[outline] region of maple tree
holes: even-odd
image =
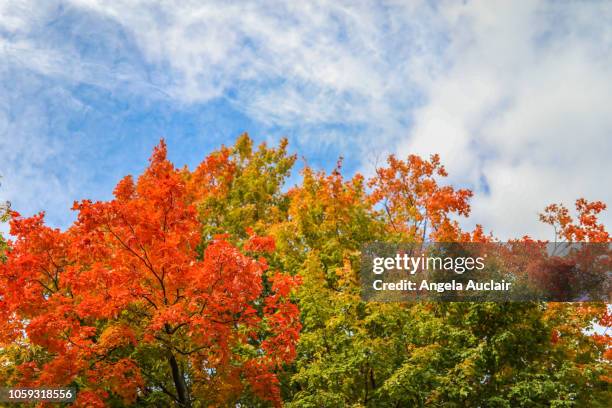
[[[452,215],[466,216],[470,213],[469,198],[473,195],[472,191],[465,189],[456,190],[450,185],[439,186],[438,178],[446,177],[447,173],[438,155],[432,155],[429,161],[415,155],[409,155],[406,161],[397,159],[393,154],[387,158],[388,167],[380,167],[376,169],[376,176],[371,178],[368,184],[374,188],[369,198],[374,202],[381,203],[384,210],[384,214],[391,233],[401,233],[403,241],[424,241],[428,238],[441,242],[458,241],[460,228],[457,221],[452,219]]]
[[[256,396],[280,404],[275,370],[293,358],[300,325],[297,307],[288,299],[297,279],[270,270],[261,254],[274,249],[274,242],[269,238],[252,235],[240,249],[221,236],[211,237],[204,248],[198,214],[189,175],[174,168],[166,158],[166,145],[162,142],[155,150],[148,167],[135,183],[129,175],[116,186],[113,200],[105,202],[82,201],[73,207],[78,211],[78,220],[65,232],[45,226],[42,214],[24,219],[14,212],[10,230],[15,239],[0,270],[0,340],[3,345],[16,345],[29,350],[30,356],[22,356],[8,375],[9,384],[35,386],[76,386],[79,390],[77,405],[90,407],[137,402],[173,401],[182,406],[220,405],[237,400],[246,384]]]

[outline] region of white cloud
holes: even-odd
[[[503,238],[530,234],[542,238],[550,238],[550,230],[537,222],[537,214],[548,203],[561,201],[570,205],[580,196],[612,202],[611,174],[612,132],[612,49],[611,4],[606,2],[582,3],[501,2],[471,2],[446,9],[451,42],[444,56],[450,62],[447,69],[425,81],[428,102],[414,113],[415,125],[401,151],[421,153],[440,152],[454,180],[478,186],[485,177],[490,193],[477,192],[473,207],[473,221],[482,223]],[[603,220],[609,225],[611,219],[609,211]]]
[[[360,157],[366,170],[378,156],[393,150],[402,154],[440,152],[454,182],[476,188],[473,217],[503,238],[530,233],[544,238],[548,232],[538,224],[537,213],[548,202],[571,202],[579,196],[612,202],[610,185],[612,142],[612,110],[609,103],[612,87],[612,6],[606,2],[442,2],[296,2],[276,1],[260,3],[217,1],[204,2],[71,0],[52,2],[11,1],[0,4],[0,84],[11,98],[0,95],[0,135],[15,153],[0,152],[0,162],[13,163],[8,171],[19,174],[10,194],[29,188],[33,196],[57,188],[55,200],[69,200],[62,183],[46,185],[45,173],[35,161],[61,157],[62,143],[45,135],[48,120],[63,120],[61,112],[47,113],[44,101],[27,108],[36,93],[45,91],[44,79],[51,79],[57,93],[73,104],[61,90],[70,84],[86,83],[115,92],[121,90],[186,106],[206,103],[222,96],[251,118],[265,126],[294,129],[299,145],[339,145]],[[50,27],[72,12],[61,38],[46,38]],[[33,85],[20,75],[20,83],[10,84],[16,73],[26,70],[36,77]],[[82,50],[81,38],[99,39],[99,47]],[[31,169],[16,164],[18,156],[31,157]],[[28,146],[43,146],[51,140],[53,149],[39,151]],[[22,187],[25,176],[38,187]]]
[[[379,120],[379,126],[398,128],[396,123],[407,113],[397,107],[412,100],[419,91],[411,77],[421,48],[435,42],[434,36],[427,38],[428,22],[410,17],[405,8],[348,2],[266,2],[260,4],[222,1],[201,3],[183,2],[159,2],[153,7],[147,2],[105,2],[93,0],[75,0],[75,4],[113,19],[132,34],[149,64],[165,64],[174,73],[172,81],[164,87],[173,97],[188,103],[208,100],[232,92],[231,98],[238,107],[263,123],[281,125],[343,122],[369,124]],[[427,6],[413,6],[420,14],[431,12]],[[404,13],[403,19],[396,18],[398,13]]]

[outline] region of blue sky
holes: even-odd
[[[579,196],[611,202],[612,146],[612,4],[608,2],[429,2],[229,2],[103,1],[87,0],[34,2],[9,0],[0,2],[0,196],[26,216],[45,209],[49,224],[65,228],[74,217],[69,209],[74,199],[106,199],[122,175],[140,173],[153,147],[162,136],[168,141],[170,158],[178,165],[194,166],[209,152],[247,130],[257,141],[274,142],[287,135],[292,149],[316,167],[330,169],[340,154],[345,157],[346,172],[368,172],[391,151],[399,155],[440,153],[456,186],[474,188],[473,215],[467,226],[479,221],[503,238],[527,234],[549,238],[550,231],[537,223],[537,212],[550,202],[572,203]]]

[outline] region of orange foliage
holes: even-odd
[[[216,175],[232,177],[226,150],[210,157],[189,178],[166,159],[166,147],[163,141],[155,149],[148,168],[136,182],[130,177],[123,178],[114,191],[115,198],[105,202],[82,201],[74,205],[79,219],[65,232],[44,226],[43,214],[24,219],[15,213],[11,225],[11,234],[17,238],[11,242],[7,262],[0,266],[0,345],[10,343],[26,334],[27,341],[44,349],[48,355],[44,362],[30,362],[20,365],[19,385],[66,386],[78,379],[86,388],[79,393],[78,406],[103,406],[109,392],[128,402],[134,401],[143,384],[143,374],[136,360],[130,357],[130,349],[146,343],[173,355],[184,356],[196,367],[205,366],[232,387],[216,397],[220,404],[244,386],[237,378],[246,378],[256,393],[278,404],[280,400],[274,372],[284,363],[293,359],[300,326],[297,307],[287,299],[298,281],[279,273],[266,272],[268,267],[264,258],[253,259],[222,238],[217,237],[202,251],[200,247],[202,239],[195,203],[204,194],[215,194],[222,184],[214,182]],[[272,251],[275,243],[269,238],[253,236],[244,248],[251,252]],[[260,342],[260,353],[237,355],[234,350]],[[263,277],[266,273],[273,284],[268,294],[264,296]],[[207,379],[207,372],[196,372],[191,380]],[[263,295],[263,308],[258,312],[253,306]]]
[[[552,225],[555,229],[556,238],[565,240],[571,242],[610,242],[610,237],[603,224],[598,223],[597,215],[606,209],[606,205],[601,201],[589,202],[582,197],[575,202],[575,206],[578,213],[577,222],[569,215],[569,210],[562,204],[553,204],[546,207],[544,213],[540,215],[540,220],[545,223]]]
[[[432,155],[429,161],[415,155],[410,155],[406,161],[399,160],[392,155],[387,159],[388,167],[376,168],[376,176],[369,181],[369,186],[374,188],[370,199],[375,203],[380,203],[387,217],[392,232],[403,233],[411,239],[424,240],[428,238],[441,242],[452,242],[460,239],[460,230],[457,222],[451,218],[452,214],[463,216],[468,216],[470,211],[468,200],[473,195],[472,191],[465,189],[456,190],[451,186],[440,186],[436,178],[447,176],[446,170],[441,163],[438,155]],[[481,239],[482,231],[477,231],[474,239]]]

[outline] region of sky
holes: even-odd
[[[398,155],[439,153],[454,186],[474,189],[471,218],[461,223],[468,229],[478,222],[501,239],[530,235],[537,238],[552,238],[551,228],[538,222],[538,214],[548,203],[563,202],[570,206],[579,197],[612,203],[612,1],[476,1],[472,2],[396,1],[254,1],[250,2],[216,1],[28,1],[0,0],[0,200],[10,200],[14,209],[27,216],[43,210],[50,226],[65,228],[76,218],[70,208],[76,199],[109,200],[115,183],[126,174],[140,174],[160,137],[167,140],[170,159],[178,166],[194,167],[211,151],[231,143],[245,130],[258,142],[274,143],[286,135],[292,150],[314,167],[329,170],[342,155],[347,176],[359,171],[369,176],[390,152]],[[609,210],[602,218],[609,230],[612,219]]]

